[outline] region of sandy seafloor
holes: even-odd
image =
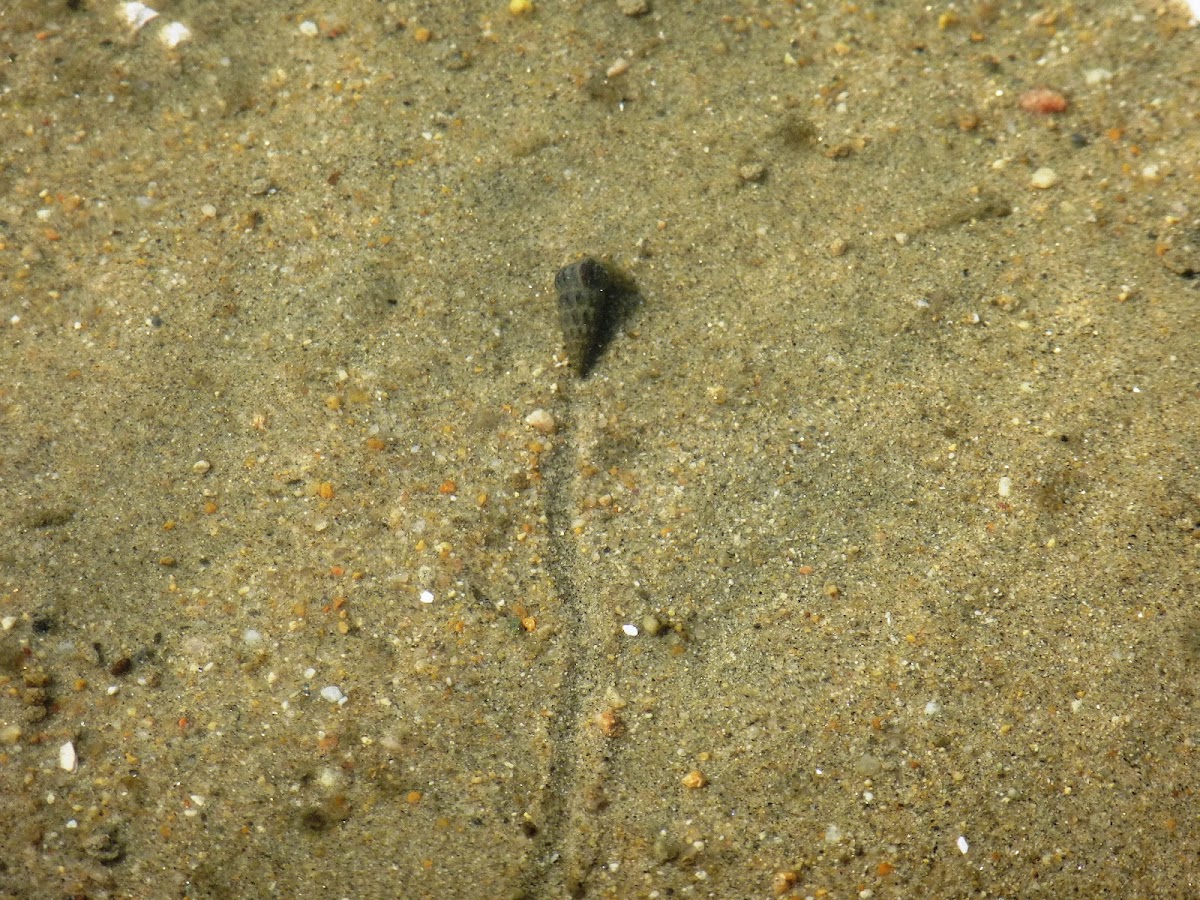
[[[530,15],[496,2],[172,2],[136,34],[109,1],[7,0],[0,9],[0,890],[3,898],[1186,897],[1200,896],[1200,603],[1197,570],[1200,524],[1200,35],[1180,8],[1149,2],[948,4],[653,0],[649,15],[627,17],[613,0],[536,0]],[[637,301],[590,378],[577,382],[563,359],[552,282],[557,268],[587,252],[604,257],[637,287]],[[1068,109],[1040,115],[1019,101],[1040,86],[1062,93]],[[558,422],[550,436],[525,424],[541,408]],[[172,50],[161,41],[174,21],[192,33]]]

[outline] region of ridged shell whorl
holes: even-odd
[[[585,377],[594,365],[607,340],[618,291],[617,283],[603,263],[593,258],[588,257],[563,267],[555,276],[555,287],[557,291],[559,319],[567,354],[577,376]]]

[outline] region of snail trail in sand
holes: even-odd
[[[578,452],[572,387],[559,395],[554,412],[558,428],[554,449],[543,462],[544,507],[550,542],[546,565],[559,601],[565,637],[573,643],[565,652],[557,706],[550,734],[552,745],[550,766],[537,821],[530,823],[536,841],[534,869],[527,873],[526,896],[579,896],[584,893],[587,874],[597,860],[598,842],[588,811],[595,800],[590,786],[600,779],[604,764],[595,746],[588,742],[581,723],[587,698],[599,688],[588,680],[596,678],[602,655],[595,639],[601,626],[592,607],[580,594],[576,574],[578,547],[571,529]],[[639,297],[632,282],[589,256],[564,267],[555,275],[559,320],[568,357],[578,379],[587,378]]]

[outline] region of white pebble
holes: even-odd
[[[5,616],[0,621],[0,627],[5,631],[11,630],[18,620],[15,616]]]
[[[320,692],[320,696],[327,701],[333,703],[339,703],[345,696],[337,685],[329,685],[322,688]]]
[[[927,716],[934,716],[941,712],[941,705],[935,700],[931,700],[924,706],[924,714]]]
[[[434,594],[428,590],[423,590],[420,594],[420,602],[427,604],[432,604],[434,601]]]
[[[622,625],[622,628],[624,634],[630,637],[635,637],[639,635],[639,630],[636,625],[629,623]]]
[[[261,633],[254,629],[247,629],[243,635],[243,639],[246,644],[252,645],[260,643],[262,639]]]
[[[524,421],[526,425],[543,434],[552,434],[556,429],[556,422],[552,415],[542,408],[538,408],[527,415]]]
[[[998,482],[998,493],[1000,497],[1005,498],[1009,497],[1011,493],[1012,483],[1012,479],[1008,476],[1002,476]]]
[[[1030,181],[1031,188],[1040,189],[1047,189],[1058,183],[1058,176],[1055,171],[1047,167],[1043,167],[1036,170],[1032,175]]]
[[[299,30],[302,35],[309,37],[316,37],[319,33],[319,29],[316,23],[310,20],[304,20],[299,26]]]
[[[967,854],[969,849],[969,844],[967,840],[964,836],[960,836],[957,838],[956,845],[962,854]]]
[[[68,741],[59,748],[59,755],[58,764],[60,769],[69,772],[75,772],[77,767],[77,756],[76,751],[72,742]]]

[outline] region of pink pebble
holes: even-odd
[[[1068,101],[1061,93],[1047,88],[1038,88],[1026,92],[1022,95],[1019,102],[1022,109],[1035,114],[1046,115],[1064,112],[1068,106]]]

